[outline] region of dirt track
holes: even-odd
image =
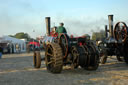
[[[117,60],[115,59],[109,59],[109,61],[104,65],[100,65],[97,71],[87,71],[80,68],[78,69],[73,70],[69,67],[68,66],[63,68],[63,70],[61,74],[52,74],[48,72],[46,70],[44,62],[42,62],[42,65],[40,69],[37,69],[33,68],[33,62],[32,53],[26,54],[28,53],[23,53],[25,54],[18,54],[4,55],[2,59],[0,59],[0,85],[128,85],[127,83],[128,79],[128,65],[122,62],[117,62]],[[42,55],[44,54],[42,51]]]

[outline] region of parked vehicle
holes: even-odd
[[[127,53],[128,49],[128,27],[125,22],[118,22],[117,25],[116,23],[114,27],[113,22],[113,15],[109,15],[108,17],[109,23],[109,29],[107,29],[107,24],[105,27],[105,32],[106,38],[98,44],[98,46],[100,50],[101,58],[100,60],[102,64],[105,64],[107,60],[108,56],[116,56],[117,60],[120,61],[125,61],[128,65],[128,51]]]

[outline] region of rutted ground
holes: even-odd
[[[62,73],[60,74],[52,74],[48,72],[46,70],[44,62],[42,62],[42,65],[40,69],[37,69],[33,68],[33,56],[32,58],[33,53],[24,53],[20,54],[14,54],[8,55],[10,54],[4,55],[2,59],[0,59],[0,85],[128,85],[127,83],[128,79],[128,65],[127,65],[123,62],[116,62],[118,61],[114,58],[115,59],[109,59],[109,61],[104,65],[100,65],[97,71],[87,71],[80,68],[78,69],[73,70],[69,67],[68,66],[64,67]],[[43,51],[42,54],[42,58],[44,54],[44,52]]]

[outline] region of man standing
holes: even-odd
[[[2,54],[3,50],[1,46],[0,47],[0,60],[2,58]]]
[[[67,33],[67,32],[64,26],[64,23],[60,23],[60,25],[56,30],[56,31],[58,34],[63,33]]]

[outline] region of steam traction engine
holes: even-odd
[[[55,33],[54,36],[51,32],[50,34],[50,17],[46,17],[46,27],[47,35],[44,40],[45,40],[45,43],[44,43],[46,47],[45,48],[45,63],[48,71],[52,72],[53,73],[60,73],[62,71],[62,67],[65,65],[71,65],[72,68],[78,68],[78,66],[80,66],[85,69],[88,70],[96,70],[98,68],[99,64],[99,53],[96,47],[94,46],[96,46],[91,40],[90,42],[90,38],[84,36],[82,37],[78,37],[72,38],[68,36],[69,35],[63,33],[59,35]],[[41,59],[42,61],[39,51],[35,51],[34,54],[33,59],[35,69],[36,68],[40,68],[41,64]]]
[[[116,56],[116,57],[118,61],[122,61],[125,60],[125,61],[128,65],[128,51],[127,53],[128,49],[128,29],[127,25],[123,22],[118,22],[115,26],[113,31],[113,15],[109,15],[108,17],[109,21],[109,30],[108,30],[106,25],[105,27],[105,33],[106,37],[105,40],[100,43],[99,44],[98,46],[100,50],[101,58],[101,63],[103,64],[107,61],[107,57],[110,56]],[[108,35],[109,32],[109,37]]]

